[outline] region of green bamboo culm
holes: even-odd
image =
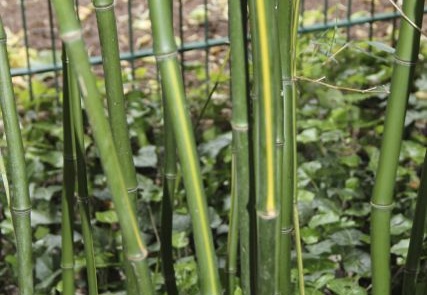
[[[16,242],[17,256],[17,266],[18,286],[20,295],[33,295],[33,271],[32,248],[31,209],[31,200],[30,200],[23,145],[20,131],[18,114],[16,108],[10,72],[6,43],[7,37],[0,17],[0,103],[3,119],[4,127],[8,149],[8,158],[11,187],[11,212]]]
[[[199,263],[199,273],[201,293],[205,295],[222,294],[212,236],[209,225],[207,206],[201,176],[200,168],[190,118],[186,106],[182,77],[177,58],[177,47],[174,39],[170,4],[169,0],[149,0],[149,8],[154,40],[154,51],[160,71],[163,89],[167,105],[166,109],[170,114],[180,162],[183,173],[189,209],[193,222],[193,228],[197,258]]]
[[[427,151],[424,160],[420,182],[420,186],[418,192],[412,229],[411,231],[410,242],[404,271],[402,295],[411,295],[416,294],[416,282],[419,269],[419,265],[422,252],[425,228],[425,222],[427,214]]]
[[[80,90],[85,102],[86,109],[93,132],[96,145],[98,149],[103,167],[107,177],[107,182],[112,195],[122,232],[123,238],[127,246],[125,250],[125,257],[131,263],[137,283],[138,289],[138,294],[153,294],[152,285],[147,260],[148,253],[139,230],[133,207],[127,195],[127,191],[126,184],[109,125],[105,117],[100,93],[96,86],[95,78],[91,71],[89,61],[81,35],[81,29],[73,11],[73,4],[66,0],[54,0],[53,3],[60,28],[61,37],[66,45],[67,52],[72,66],[74,75],[76,75]]]
[[[129,137],[129,133],[127,125],[125,103],[123,84],[121,70],[116,19],[114,9],[114,0],[92,0],[96,13],[101,49],[105,81],[106,93],[108,105],[108,116],[117,152],[121,160],[120,161],[124,175],[129,198],[134,211],[136,215],[136,202],[138,186]],[[128,294],[135,294],[137,287],[130,263],[125,260],[126,288]],[[125,243],[123,247],[127,247]]]
[[[63,136],[64,140],[63,157],[63,187],[61,201],[61,265],[62,273],[63,295],[71,295],[75,294],[74,274],[74,249],[73,242],[74,212],[73,208],[74,204],[74,200],[75,186],[77,181],[76,176],[76,150],[75,137],[71,107],[71,92],[69,80],[68,62],[64,48],[62,53],[63,73],[63,102],[62,106],[63,110]]]
[[[229,229],[227,241],[227,262],[226,266],[227,282],[226,294],[233,295],[235,291],[237,283],[237,262],[239,234],[238,221],[239,223],[238,196],[236,190],[236,186],[237,184],[235,179],[237,175],[236,170],[236,153],[234,149],[232,153],[231,184],[231,201],[229,217]]]
[[[161,255],[166,288],[168,295],[177,295],[178,291],[176,283],[173,259],[172,233],[173,225],[173,206],[175,191],[175,185],[177,177],[177,167],[176,146],[171,116],[171,111],[167,109],[168,107],[165,96],[163,94],[164,126],[164,165],[163,188],[163,193],[161,219]]]
[[[176,282],[175,276],[173,252],[172,240],[173,230],[173,211],[175,195],[175,190],[177,178],[177,166],[176,145],[171,116],[172,112],[168,108],[168,104],[166,100],[165,93],[162,93],[162,101],[164,117],[164,155],[163,188],[163,193],[161,217],[161,230],[160,234],[161,244],[161,248],[162,268],[165,279],[165,286],[168,295],[178,295],[179,293]],[[172,0],[169,0],[169,8],[171,13],[173,9],[173,4]],[[161,87],[164,88],[165,84]]]
[[[286,155],[285,158],[290,157],[287,161],[292,170],[292,183],[293,205],[293,211],[292,215],[293,219],[293,224],[295,235],[295,245],[298,274],[298,286],[300,295],[304,295],[305,293],[304,271],[302,253],[302,248],[299,217],[298,206],[298,189],[297,166],[297,123],[296,113],[298,92],[295,84],[297,67],[297,59],[299,18],[301,1],[299,0],[292,1],[292,20],[291,43],[291,102],[285,102],[285,109],[286,113],[290,118],[285,120],[285,125],[286,133],[293,132],[287,136],[291,143],[286,149],[292,149],[292,152],[288,151],[285,151]],[[285,141],[287,140],[285,135]]]
[[[246,45],[246,19],[247,1],[239,1],[229,0],[229,25],[231,64],[231,93],[233,110],[231,123],[233,132],[233,164],[235,168],[232,170],[234,177],[232,177],[232,193],[236,194],[238,221],[234,221],[238,226],[240,246],[240,277],[243,294],[251,294],[250,253],[250,220],[248,208],[249,208],[249,185],[250,181],[249,152],[248,93],[248,71]]]
[[[391,81],[390,96],[388,100],[385,118],[384,129],[379,160],[371,203],[372,207],[371,216],[371,243],[373,295],[391,294],[390,272],[390,220],[393,203],[393,193],[404,124],[405,114],[410,88],[413,80],[414,70],[417,60],[419,50],[420,32],[402,17],[400,30],[395,55],[395,59]],[[424,0],[405,0],[403,4],[403,13],[420,28],[422,21]]]
[[[295,171],[294,170],[296,158],[294,152],[296,144],[296,140],[294,132],[295,128],[294,108],[295,108],[294,92],[295,84],[292,71],[293,65],[292,35],[293,29],[292,17],[293,15],[293,1],[289,0],[280,0],[278,3],[277,17],[279,29],[280,54],[281,66],[282,88],[282,93],[284,101],[284,133],[285,143],[283,147],[283,186],[281,208],[281,224],[280,247],[280,256],[281,262],[279,265],[279,290],[280,294],[289,294],[292,292],[291,277],[291,250],[292,246],[293,218],[293,209]]]
[[[250,5],[250,17],[255,19],[254,28],[257,34],[256,43],[253,50],[259,52],[255,54],[257,66],[253,69],[258,71],[253,73],[259,85],[258,120],[257,156],[258,162],[256,187],[257,194],[257,228],[258,232],[257,261],[257,294],[274,294],[277,289],[276,263],[277,259],[276,250],[278,233],[279,203],[276,180],[276,163],[277,155],[275,146],[276,136],[276,113],[277,101],[280,97],[280,84],[276,83],[280,77],[276,77],[279,72],[274,68],[279,66],[276,62],[279,58],[276,25],[274,14],[274,1],[269,0],[265,1],[257,0]]]
[[[64,87],[67,87],[67,92],[64,91],[64,99],[68,98],[72,124],[73,148],[74,155],[73,160],[75,165],[74,170],[77,176],[74,191],[75,198],[78,205],[79,215],[80,216],[83,239],[88,287],[88,295],[97,295],[97,283],[95,257],[93,243],[93,236],[91,223],[90,204],[88,189],[86,166],[86,160],[84,138],[84,132],[82,112],[80,92],[78,86],[75,76],[72,74],[72,70],[68,59],[65,54],[64,77]]]

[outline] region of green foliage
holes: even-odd
[[[358,93],[339,89],[333,89],[311,82],[300,80],[298,86],[301,98],[298,102],[299,205],[307,294],[366,294],[370,283],[369,228],[369,201],[373,183],[373,174],[377,165],[384,110],[387,95],[383,93]],[[55,91],[42,76],[32,79],[36,97],[34,101],[29,100],[27,89],[20,84],[15,87],[21,120],[33,208],[32,219],[34,246],[36,289],[39,294],[51,294],[61,289],[60,270],[60,189],[62,161],[62,130],[59,124],[61,114],[51,106],[55,104]],[[138,207],[139,221],[152,256],[150,264],[158,293],[164,295],[164,282],[157,259],[159,248],[157,233],[160,219],[160,201],[162,197],[160,168],[163,160],[161,102],[157,83],[149,80],[143,68],[137,72],[151,88],[127,91],[128,117],[135,165],[137,169],[139,186]],[[325,76],[324,82],[345,88],[387,90],[391,74],[392,48],[380,42],[346,42],[337,30],[326,33],[301,37],[298,76],[316,80]],[[228,76],[217,72],[220,86],[215,94],[219,99],[208,105],[196,133],[204,183],[208,199],[211,227],[219,260],[219,266],[223,269],[230,202],[231,134],[223,111],[231,109],[228,97]],[[422,44],[423,58],[420,63],[409,104],[396,187],[396,202],[392,220],[392,271],[396,274],[406,254],[413,210],[413,203],[419,183],[418,167],[422,164],[426,144],[427,84],[427,46]],[[92,204],[96,260],[102,294],[120,294],[124,288],[120,267],[123,261],[121,254],[122,244],[116,215],[92,140],[88,135],[85,139],[88,167],[89,193],[95,197]],[[178,288],[184,294],[198,294],[199,290],[192,229],[181,178],[178,176],[172,242]],[[2,205],[0,223],[2,251],[4,258],[0,262],[0,278],[1,292],[12,286],[16,268],[16,260],[13,254],[13,235],[7,209]],[[85,289],[84,258],[80,229],[77,224],[75,235],[77,258],[77,287]],[[205,84],[199,83],[199,87],[190,90],[191,106],[195,121],[203,106],[206,98]],[[204,80],[202,64],[186,65],[198,74],[194,83]],[[1,205],[5,203],[5,190],[1,187]],[[396,286],[401,281],[398,274]],[[294,271],[293,283],[297,279]]]

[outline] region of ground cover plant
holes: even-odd
[[[427,270],[423,245],[426,187],[425,159],[427,108],[427,44],[418,44],[422,14],[413,15],[410,11],[422,11],[422,1],[405,1],[404,12],[416,25],[402,19],[400,34],[406,37],[394,49],[385,41],[348,41],[344,31],[336,28],[324,32],[297,37],[299,2],[279,1],[276,11],[273,1],[229,1],[230,49],[211,86],[212,92],[205,96],[205,87],[184,90],[173,31],[171,1],[149,1],[150,12],[159,79],[149,80],[145,89],[122,89],[127,77],[120,76],[117,39],[112,1],[94,1],[102,46],[104,76],[94,76],[91,72],[71,1],[54,0],[54,4],[64,44],[62,94],[56,109],[55,90],[46,86],[47,76],[36,76],[36,100],[30,100],[19,86],[14,85],[18,114],[13,116],[12,90],[8,73],[6,48],[2,42],[2,117],[7,141],[2,141],[3,156],[8,172],[2,167],[3,188],[1,196],[1,292],[14,295],[19,287],[21,294],[221,294],[231,294],[425,294]],[[391,174],[383,186],[388,192],[380,193],[377,168]],[[396,117],[390,106],[397,97],[400,120],[395,126],[387,127]],[[18,116],[20,121],[26,166],[22,164],[24,154],[19,147]],[[204,98],[186,102],[187,92]],[[32,201],[31,228],[29,224],[28,194]],[[401,66],[411,77],[397,76]],[[395,155],[385,159],[384,151],[394,150]],[[394,195],[394,206],[382,198]],[[9,136],[9,116],[15,125]],[[395,143],[387,142],[387,132],[392,135]],[[383,161],[396,167],[383,167]],[[251,46],[245,37],[250,32]],[[203,66],[187,65],[202,70]],[[19,246],[30,250],[23,253]]]

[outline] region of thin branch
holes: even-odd
[[[358,89],[347,87],[342,87],[334,85],[325,82],[321,82],[326,78],[322,77],[316,80],[300,76],[296,76],[294,77],[298,80],[305,81],[317,84],[333,89],[346,91],[350,92],[365,93],[378,93],[387,94],[391,93],[382,86],[385,90],[378,90],[378,86],[373,87],[365,89]]]
[[[411,24],[414,28],[420,32],[423,37],[427,38],[427,33],[424,31],[419,27],[410,19],[409,18],[403,11],[397,3],[392,0],[388,0],[396,9],[407,22]]]

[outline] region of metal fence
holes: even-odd
[[[33,94],[33,85],[32,80],[36,74],[53,73],[56,88],[59,84],[58,71],[61,70],[60,55],[60,41],[58,37],[56,24],[50,0],[18,0],[12,1],[0,0],[0,14],[7,29],[10,49],[17,56],[12,65],[12,75],[25,77],[31,98]],[[359,39],[384,39],[388,42],[394,42],[399,14],[389,0],[326,0],[322,1],[310,0],[302,0],[302,19],[300,31],[306,33],[342,28],[348,40]],[[228,46],[227,9],[227,0],[174,0],[174,23],[183,65],[196,59],[203,63],[205,80],[210,81],[210,70],[213,64],[218,64],[218,60],[213,56]],[[144,58],[152,56],[151,41],[151,31],[146,0],[116,0],[115,6],[123,66],[129,70],[130,80],[135,79],[140,62]],[[91,60],[94,65],[101,64],[101,59],[96,26],[95,13],[89,0],[75,0]],[[427,5],[423,11],[427,13]]]

